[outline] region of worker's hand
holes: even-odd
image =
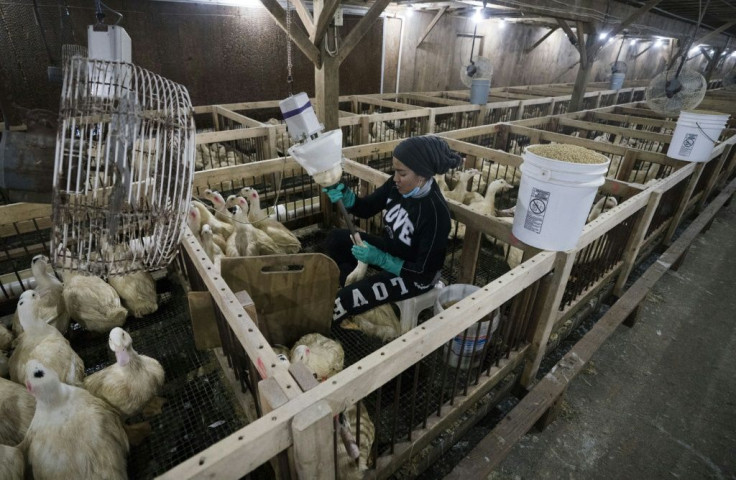
[[[398,276],[403,265],[403,260],[393,256],[364,241],[361,245],[353,245],[351,252],[356,259],[364,263],[374,265]]]
[[[327,187],[322,190],[323,192],[327,194],[331,202],[335,203],[341,200],[346,208],[350,208],[354,205],[355,201],[355,195],[353,191],[346,187],[343,183],[339,183],[339,184]]]

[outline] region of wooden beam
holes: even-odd
[[[577,47],[578,42],[577,38],[575,34],[565,20],[559,18],[555,18],[558,24],[563,30],[566,34],[571,44]]]
[[[587,69],[589,64],[592,63],[592,59],[589,59],[588,52],[586,48],[585,33],[585,25],[580,21],[576,22],[577,42],[577,48],[579,52],[581,65],[581,69]],[[594,32],[591,32],[589,38],[594,37]]]
[[[494,7],[496,5],[511,7],[525,13],[537,15],[545,17],[560,18],[575,21],[584,21],[586,22],[595,21],[595,17],[575,13],[581,11],[573,5],[566,9],[558,4],[553,6],[547,6],[538,1],[533,2],[527,2],[521,7],[517,1],[493,0]]]
[[[609,37],[614,37],[629,26],[643,15],[653,8],[663,0],[650,0],[637,10],[630,15],[624,20],[619,24],[615,26],[611,32],[609,33]],[[598,49],[604,45],[606,41],[600,42]]]
[[[703,44],[710,40],[710,39],[726,30],[732,26],[736,23],[735,21],[731,21],[708,33],[698,39],[693,41],[690,45],[696,45]]]
[[[340,4],[340,0],[326,0],[322,6],[321,12],[318,6],[320,2],[314,2],[313,5],[315,9],[315,13],[318,17],[316,24],[316,26],[310,36],[310,39],[318,49],[323,40],[328,28],[334,17],[336,11]]]
[[[560,27],[553,27],[536,42],[530,47],[524,50],[524,54],[529,54],[554,33]],[[558,22],[560,21],[558,18]]]
[[[314,31],[314,22],[311,14],[308,9],[303,0],[291,0],[291,2],[294,6],[296,11],[304,26],[307,33],[311,36]]]
[[[315,66],[319,67],[321,64],[320,52],[310,40],[308,36],[301,29],[295,28],[292,24],[291,33],[291,38],[304,55],[311,60]],[[261,2],[282,29],[289,34],[289,29],[286,24],[286,15],[284,10],[280,5],[277,0],[261,0]]]
[[[522,400],[445,478],[451,480],[465,480],[471,478],[486,478],[506,457],[520,438],[529,431],[536,422],[565,390],[578,373],[582,370],[593,355],[616,329],[638,306],[645,298],[652,287],[683,254],[698,234],[714,217],[722,206],[736,190],[736,181],[733,181],[685,231],[678,239],[626,292],[604,315],[593,327],[551,370]]]
[[[390,2],[390,0],[376,0],[365,15],[346,37],[341,47],[338,56],[338,64],[341,64],[365,35],[386,7]]]
[[[292,422],[291,428],[294,444],[294,461],[298,478],[304,479],[313,478],[335,478],[335,452],[331,441],[326,441],[333,438],[333,413],[327,401],[321,400],[310,406],[295,416]]]
[[[418,48],[440,19],[446,12],[448,10],[448,6],[444,6],[435,16],[423,33],[420,38],[417,44],[417,48]]]

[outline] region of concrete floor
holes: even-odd
[[[644,303],[638,323],[631,329],[621,325],[595,355],[588,367],[570,384],[561,416],[543,432],[532,431],[519,442],[498,469],[487,478],[495,480],[576,479],[736,479],[736,293],[736,201],[718,213],[710,230],[696,238],[679,270],[668,272],[655,286]]]

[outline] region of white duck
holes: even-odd
[[[337,469],[339,473],[338,478],[343,479],[356,480],[363,479],[368,467],[368,462],[375,437],[375,427],[369,415],[366,407],[361,402],[360,417],[360,435],[357,437],[353,435],[357,425],[357,409],[356,404],[350,406],[340,417],[340,433],[343,441],[337,443]],[[357,438],[360,442],[359,446],[355,443]],[[347,445],[351,446],[349,451]]]
[[[190,206],[187,218],[187,224],[197,240],[201,243],[201,227],[207,223],[203,223],[200,211],[195,205],[190,205]],[[213,234],[213,241],[224,251],[226,248],[226,239],[221,235],[217,234]]]
[[[241,256],[283,254],[284,252],[266,233],[259,229],[255,228],[248,218],[248,213],[249,205],[245,198],[239,196],[237,199],[236,211],[234,215],[234,223],[238,237],[236,240],[237,244],[237,248]],[[243,244],[247,241],[247,245]]]
[[[457,171],[458,180],[453,189],[444,193],[444,196],[462,204],[468,192],[468,183],[472,177],[480,172],[476,169],[468,169],[458,172]]]
[[[69,315],[87,330],[100,333],[108,333],[112,328],[122,326],[125,322],[128,312],[121,304],[120,297],[114,288],[99,277],[88,275],[74,275],[64,283],[63,296]]]
[[[124,330],[120,328],[114,328],[109,334],[109,347],[116,355],[116,363],[105,368],[85,378],[84,387],[93,395],[106,401],[119,412],[125,418],[135,415],[159,393],[163,385],[165,376],[163,368],[158,361],[150,357],[138,354],[133,348],[131,336]]]
[[[291,351],[290,359],[292,363],[301,361],[314,373],[315,377],[318,381],[322,381],[341,371],[344,367],[344,351],[341,344],[318,333],[310,333],[300,338],[295,344]]]
[[[18,303],[18,312],[24,331],[18,338],[18,343],[9,360],[10,377],[13,381],[24,384],[27,365],[33,361],[39,361],[44,363],[54,370],[59,377],[64,379],[65,383],[80,385],[84,377],[84,365],[82,360],[74,351],[65,337],[55,328],[34,316],[35,303],[39,301],[39,295],[32,289],[22,293]]]
[[[18,448],[6,445],[0,445],[0,478],[4,480],[23,480],[25,471],[25,460],[22,451]]]
[[[108,278],[108,283],[116,291],[120,298],[122,304],[134,317],[139,318],[157,311],[158,307],[155,281],[150,273],[142,269],[142,266],[138,260],[129,260],[141,269],[133,272],[118,274],[111,272]],[[132,259],[133,255],[129,250],[126,251],[126,245],[118,245],[114,250],[118,253],[113,253],[112,249],[103,249],[108,261],[113,260],[121,260],[126,257]]]
[[[204,197],[208,199],[212,203],[215,210],[215,218],[225,223],[232,224],[232,215],[227,210],[226,202],[220,193],[216,191],[209,189],[205,189],[204,193]]]
[[[210,261],[214,264],[216,271],[220,272],[220,264],[221,260],[224,255],[222,249],[214,242],[212,230],[208,224],[202,226],[201,235],[201,245]]]
[[[250,187],[246,187],[240,191],[246,191],[247,196],[244,196],[249,204],[249,218],[255,227],[265,232],[284,253],[289,254],[297,254],[301,249],[301,244],[298,238],[287,228],[277,220],[269,217],[263,211],[260,206],[260,198],[258,192],[254,189]]]
[[[0,324],[0,351],[9,351],[12,345],[13,341],[15,337],[11,331],[6,328],[3,324]]]
[[[71,386],[61,382],[55,371],[36,361],[30,361],[26,369],[27,388],[36,398],[36,410],[25,437],[21,445],[36,480],[57,479],[93,479],[120,480],[127,479],[126,457],[130,448],[120,418],[106,402],[94,396],[82,388]]]
[[[198,201],[194,200],[190,203],[199,210],[202,224],[209,224],[213,232],[222,236],[226,240],[229,235],[233,233],[234,229],[232,225],[217,219],[209,210],[205,205]]]
[[[588,223],[594,220],[600,216],[603,212],[611,209],[617,206],[618,202],[616,198],[611,196],[604,196],[595,203],[592,208],[587,218],[586,223]]]
[[[0,413],[0,445],[16,445],[22,441],[29,426],[35,410],[35,400],[31,394],[27,392],[25,387],[15,382],[0,378]]]
[[[41,299],[37,304],[37,309],[36,316],[46,322],[55,327],[63,334],[67,332],[70,321],[70,318],[62,298],[63,284],[56,277],[49,268],[48,259],[45,255],[37,255],[33,257],[31,264],[31,270],[36,281],[36,286],[34,289]],[[16,312],[13,319],[13,329],[16,335],[22,332],[22,326],[21,326]]]
[[[278,216],[286,216],[286,207],[283,205],[278,205],[275,207],[269,207],[268,211],[264,211],[260,206],[260,198],[258,192],[252,187],[245,187],[240,190],[239,194],[251,203],[251,209],[249,212],[249,218],[253,224],[265,218],[269,218],[277,220]],[[255,204],[251,201],[255,199]]]

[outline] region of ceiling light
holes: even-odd
[[[736,51],[735,51],[731,53],[731,56],[736,57]]]
[[[483,16],[481,12],[481,8],[479,7],[478,7],[472,19],[473,19],[474,22],[477,23],[481,22],[483,20]]]
[[[654,45],[656,47],[661,47],[663,44],[663,40],[661,39],[657,39]]]
[[[608,34],[606,33],[600,33],[598,38],[600,39],[598,40],[603,40],[607,38],[608,36]]]
[[[500,19],[499,24],[499,28],[505,28],[507,23],[505,19]]]
[[[635,45],[637,43],[637,39],[631,39],[630,41],[630,45]]]

